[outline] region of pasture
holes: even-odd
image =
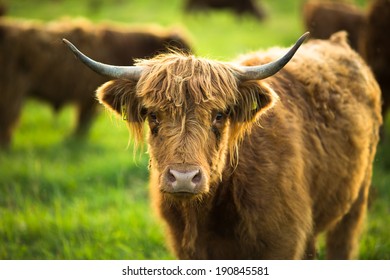
[[[10,151],[0,151],[0,259],[173,259],[166,245],[163,226],[152,210],[148,196],[148,156],[145,149],[133,153],[133,145],[125,124],[102,109],[87,138],[83,140],[70,137],[75,121],[74,107],[69,106],[56,114],[45,104],[29,99],[25,105]],[[187,31],[197,55],[220,60],[234,59],[239,54],[276,45],[289,46],[304,32],[300,13],[301,1],[279,1],[265,0],[259,1],[266,9],[269,17],[262,23],[249,16],[238,17],[228,11],[187,14],[182,10],[184,0],[84,0],[5,0],[9,16],[13,17],[47,21],[63,17],[86,17],[95,22],[107,21],[125,24],[146,24],[155,23],[165,26],[177,26]],[[371,199],[366,226],[361,240],[360,259],[390,259],[390,121],[388,117],[384,126],[388,136],[381,140],[375,162]],[[364,7],[366,1],[355,1]],[[323,258],[323,252],[320,248],[319,255]],[[68,81],[74,83],[84,81]]]

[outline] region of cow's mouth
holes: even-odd
[[[169,192],[168,194],[172,195],[173,196],[184,198],[187,198],[192,197],[198,195],[198,193],[190,192],[180,191],[178,192]]]
[[[162,190],[161,192],[163,193],[165,198],[173,202],[173,201],[177,201],[177,202],[181,201],[185,202],[186,201],[191,201],[198,200],[199,198],[202,194],[202,192],[187,192],[183,191],[175,192],[171,192]]]

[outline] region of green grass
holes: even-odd
[[[167,248],[162,223],[157,219],[150,206],[148,195],[148,157],[143,153],[134,160],[132,144],[128,145],[128,134],[126,125],[102,110],[86,140],[75,140],[70,137],[75,122],[74,109],[68,106],[56,116],[46,104],[28,100],[24,107],[19,125],[15,133],[11,150],[0,154],[0,259],[173,259]],[[62,17],[86,17],[95,22],[112,21],[128,24],[142,24],[157,23],[164,26],[178,26],[189,31],[197,54],[215,59],[228,60],[241,53],[274,45],[290,45],[304,32],[300,19],[300,1],[262,1],[270,17],[264,22],[258,22],[247,15],[239,19],[226,11],[203,14],[188,15],[182,12],[182,0],[161,1],[153,0],[6,0],[9,8],[9,16],[47,21]],[[390,139],[386,139],[379,147],[373,181],[374,198],[370,208],[367,225],[361,243],[361,259],[390,259],[390,190]],[[388,119],[386,129],[390,132],[390,123]],[[319,255],[324,256],[322,248]]]

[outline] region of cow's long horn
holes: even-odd
[[[309,35],[311,33],[306,32],[299,38],[295,44],[284,56],[277,60],[263,65],[257,66],[240,66],[241,73],[239,75],[239,79],[242,81],[253,80],[257,80],[264,79],[271,76],[275,74],[285,66],[289,62],[296,52],[301,45]]]
[[[115,66],[102,63],[96,61],[88,57],[78,50],[72,43],[65,39],[63,41],[70,49],[76,56],[79,59],[87,66],[91,69],[99,74],[112,78],[119,79],[138,80],[142,74],[143,68],[139,66]]]

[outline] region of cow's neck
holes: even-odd
[[[207,226],[207,222],[209,219],[211,209],[212,198],[208,196],[208,198],[200,200],[202,201],[183,202],[178,205],[182,216],[182,231],[181,246],[187,253],[189,258],[196,258],[194,254],[199,255],[200,252],[194,252],[200,247],[196,245],[205,237],[203,235],[208,231]]]
[[[207,251],[208,245],[215,240],[224,240],[234,238],[237,224],[239,220],[232,193],[231,182],[222,182],[212,187],[211,194],[196,203],[183,202],[179,206],[183,216],[183,221],[181,246],[186,252],[186,258],[196,259],[199,258],[210,258]],[[201,253],[199,248],[203,248]]]

